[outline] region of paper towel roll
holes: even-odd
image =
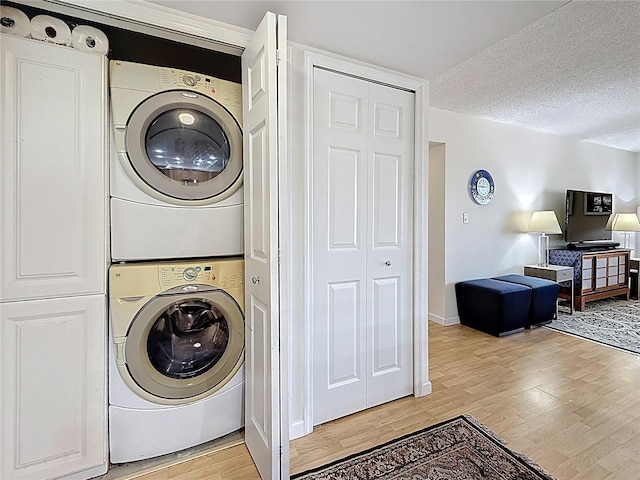
[[[29,37],[31,28],[30,21],[26,14],[24,14],[21,10],[11,7],[2,5],[0,8],[0,31],[3,33],[21,37]]]
[[[31,34],[32,38],[52,43],[71,46],[71,31],[65,22],[57,18],[46,15],[37,15],[31,19]]]
[[[72,46],[82,51],[98,53],[104,55],[108,54],[109,43],[106,35],[100,29],[85,25],[79,25],[72,30]]]

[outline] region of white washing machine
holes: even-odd
[[[113,261],[128,261],[241,255],[243,251],[243,198],[242,177],[243,165],[241,120],[242,116],[241,85],[201,74],[174,69],[112,60],[110,67],[111,119],[113,123],[110,152],[111,252]]]
[[[244,301],[244,261],[239,258],[115,264],[109,270],[110,339],[109,392],[109,438],[111,463],[130,462],[174,452],[210,441],[240,429],[244,423],[244,318],[242,305]]]

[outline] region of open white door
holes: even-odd
[[[286,19],[268,11],[242,56],[243,90],[245,225],[245,318],[245,371],[246,379],[245,408],[245,442],[262,478],[266,480],[288,478],[288,443],[286,405],[286,383],[286,376],[280,376],[280,354],[288,354],[280,345],[278,234],[278,186],[279,142],[287,137],[279,134],[278,124],[286,125],[285,110],[278,112],[278,95],[285,92],[280,86],[286,79],[286,63],[279,69],[277,64],[278,40],[283,40],[281,51],[286,52]]]

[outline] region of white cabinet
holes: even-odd
[[[106,57],[32,40],[3,35],[0,42],[2,62],[0,92],[2,103],[0,122],[0,309],[0,476],[1,480],[69,478],[80,479],[96,476],[107,471],[106,326],[106,150]]]
[[[0,185],[0,253],[2,261],[0,284],[0,302],[104,292],[105,246],[104,181],[106,116],[104,112],[106,57],[36,41],[3,35],[1,42],[2,59],[1,90],[2,95]]]
[[[4,480],[57,478],[103,466],[95,475],[106,472],[106,424],[105,357],[106,347],[104,318],[106,313],[105,297],[101,295],[0,303],[0,342],[1,346],[0,419],[2,425],[1,464],[0,478]]]

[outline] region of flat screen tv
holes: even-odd
[[[592,241],[610,241],[612,237],[611,232],[605,229],[606,225],[613,210],[613,194],[608,193],[574,190],[566,190],[565,240],[570,243],[576,243]]]

